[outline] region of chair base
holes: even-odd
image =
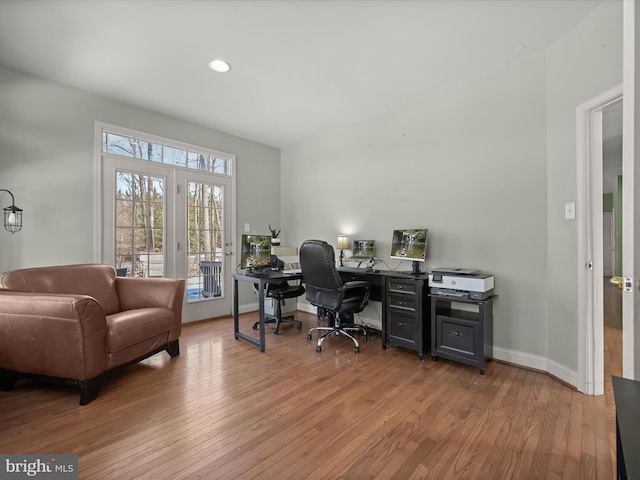
[[[355,324],[340,325],[339,320],[337,317],[334,321],[334,326],[326,326],[328,327],[320,326],[311,328],[306,336],[308,340],[312,340],[312,332],[317,331],[321,331],[325,332],[319,337],[316,348],[316,352],[320,353],[322,349],[322,344],[325,338],[333,334],[337,336],[339,335],[343,335],[351,339],[354,344],[354,353],[359,353],[360,345],[357,339],[348,332],[362,332],[362,338],[365,342],[367,339],[367,331],[362,326]]]
[[[279,333],[279,328],[281,323],[286,323],[296,325],[299,330],[302,326],[302,321],[295,320],[293,315],[289,316],[283,317],[280,319],[274,316],[266,316],[265,320],[265,324],[275,323],[276,325],[273,331],[274,335]],[[260,322],[258,321],[254,323],[253,328],[255,331],[258,327]]]

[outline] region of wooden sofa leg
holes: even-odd
[[[0,391],[11,391],[13,388],[16,381],[18,377],[11,372],[4,370],[0,370]]]
[[[95,399],[98,395],[100,389],[104,382],[104,375],[101,374],[91,379],[82,381],[80,384],[81,391],[80,400],[80,405],[85,405],[89,403]]]
[[[174,341],[172,341],[168,343],[166,350],[167,352],[172,358],[178,356],[180,352],[179,349],[179,340],[177,339]]]

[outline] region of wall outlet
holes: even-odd
[[[244,232],[250,232],[250,225],[249,223],[245,223],[244,226]]]

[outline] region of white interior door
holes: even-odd
[[[614,224],[614,214],[611,212],[604,212],[603,217],[603,275],[609,277],[614,275],[615,259],[615,247]]]
[[[625,1],[623,7],[623,87],[624,91],[623,104],[623,180],[622,245],[624,288],[622,297],[623,325],[623,377],[637,380],[640,375],[640,335],[636,335],[636,331],[640,332],[638,281],[640,277],[640,238],[640,187],[640,168],[636,168],[635,156],[636,145],[640,145],[640,124],[634,121],[640,114],[640,74],[637,70],[637,57],[640,53],[640,9],[636,8],[636,2]]]
[[[603,109],[622,99],[622,84],[578,106],[576,111],[577,117],[577,197],[582,208],[577,209],[578,236],[577,252],[578,334],[578,350],[577,387],[579,391],[592,395],[602,395],[604,391],[604,338],[603,285],[603,185]]]

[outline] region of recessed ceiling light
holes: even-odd
[[[213,59],[209,64],[209,68],[210,68],[215,71],[221,73],[225,73],[229,71],[230,69],[230,65],[226,61],[219,59]]]

